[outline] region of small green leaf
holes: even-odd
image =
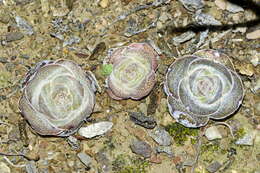
[[[104,64],[103,66],[102,64],[101,73],[102,75],[107,76],[111,74],[113,70],[113,65],[111,64]]]

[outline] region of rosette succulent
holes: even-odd
[[[36,132],[42,135],[68,136],[76,131],[84,121],[84,120],[90,116],[95,103],[95,91],[98,86],[94,77],[91,72],[86,73],[76,64],[74,62],[67,60],[58,60],[54,61],[44,61],[40,63],[32,70],[28,74],[25,81],[22,96],[19,103],[19,107],[22,114]]]
[[[244,94],[242,82],[238,74],[236,73],[232,63],[228,56],[220,52],[213,50],[201,50],[192,55],[185,56],[176,60],[169,68],[166,77],[166,81],[164,87],[166,93],[168,97],[168,107],[171,115],[180,123],[187,127],[198,127],[206,125],[210,118],[216,120],[225,118],[235,112],[241,104]]]
[[[153,87],[156,81],[156,77],[155,72],[158,66],[157,62],[158,60],[158,56],[154,49],[148,44],[144,43],[133,43],[128,46],[117,48],[113,50],[106,60],[108,64],[112,64],[113,65],[111,74],[107,77],[106,82],[108,88],[107,91],[110,96],[114,99],[118,100],[130,98],[136,100],[140,99],[149,94]]]

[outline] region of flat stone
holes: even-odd
[[[92,161],[92,158],[90,156],[83,152],[81,152],[77,154],[77,156],[80,160],[85,166],[89,167]]]
[[[28,161],[30,162],[26,163],[26,172],[29,173],[38,173],[38,172],[35,161]]]
[[[144,113],[140,112],[129,112],[130,120],[134,122],[134,123],[146,128],[150,129],[154,128],[157,124],[154,118],[150,116],[145,116]]]
[[[190,11],[195,11],[204,7],[205,3],[204,4],[204,0],[179,0],[186,9]]]
[[[247,39],[259,39],[260,37],[260,29],[259,29],[257,30],[256,30],[252,32],[247,33],[246,36]]]
[[[242,12],[245,10],[241,7],[235,4],[228,2],[227,3],[226,10],[233,13]]]
[[[6,41],[9,42],[20,40],[25,36],[20,32],[10,32],[12,33],[8,33],[6,36]]]
[[[166,153],[169,157],[173,157],[174,155],[173,150],[172,152],[172,147],[170,146],[160,146],[156,147],[156,152],[159,153]]]
[[[217,161],[215,161],[209,165],[206,169],[211,173],[214,173],[218,171],[222,165]]]
[[[105,122],[101,122],[95,123],[85,127],[81,127],[78,132],[79,134],[80,135],[85,137],[86,138],[91,138],[101,135],[105,133],[112,128],[113,124],[112,122],[104,121]]]
[[[154,131],[149,132],[149,134],[158,144],[163,146],[167,146],[171,145],[172,141],[172,139],[168,132],[164,129],[160,127],[157,128],[153,130]]]
[[[101,0],[99,4],[102,8],[104,8],[108,7],[109,3],[109,0]]]
[[[220,24],[222,23],[217,20],[212,16],[208,14],[204,13],[200,12],[202,11],[197,11],[195,15],[195,22],[196,20],[197,24],[202,25],[208,25],[217,26],[222,25]]]
[[[26,20],[19,16],[16,16],[15,19],[16,22],[18,27],[24,32],[24,34],[30,35],[34,34],[34,31],[32,26],[30,25],[29,24]]]
[[[178,36],[173,38],[172,40],[174,45],[176,46],[180,45],[180,44],[190,40],[196,36],[197,35],[193,32],[191,31],[187,31],[189,32],[186,32]]]
[[[222,136],[219,131],[217,127],[216,126],[212,126],[212,127],[207,128],[205,132],[205,135],[209,141],[210,140],[221,139],[222,137]]]
[[[130,146],[130,147],[132,151],[133,152],[146,158],[152,157],[151,156],[152,150],[150,145],[147,143],[143,141],[137,140],[135,140]]]
[[[256,134],[252,132],[250,133],[245,134],[242,138],[241,138],[236,141],[235,144],[240,145],[245,145],[252,146],[254,142],[255,135]]]

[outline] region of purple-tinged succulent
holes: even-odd
[[[158,66],[157,62],[159,57],[153,48],[149,44],[143,43],[133,43],[128,46],[118,48],[114,49],[112,53],[107,57],[107,63],[112,64],[113,68],[111,73],[108,77],[106,81],[108,89],[107,90],[108,94],[114,99],[119,100],[126,99],[130,98],[136,100],[140,99],[149,94],[153,87],[156,81],[156,77],[155,72]]]
[[[171,115],[180,123],[187,127],[198,127],[206,125],[209,119],[216,119],[216,120],[225,118],[234,113],[239,107],[243,99],[244,91],[242,82],[238,74],[236,73],[232,63],[228,56],[220,52],[213,50],[201,50],[191,55],[185,56],[176,60],[169,68],[166,77],[166,81],[164,87],[166,93],[168,97],[168,107]]]
[[[95,103],[95,91],[98,86],[94,76],[90,72],[86,73],[74,62],[67,60],[57,60],[55,61],[44,61],[40,63],[32,70],[28,74],[25,81],[22,96],[19,103],[19,107],[22,114],[36,132],[42,135],[68,136],[76,131],[80,126],[91,114]]]

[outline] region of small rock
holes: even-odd
[[[90,125],[85,127],[81,127],[78,132],[79,134],[79,135],[83,136],[87,138],[91,138],[101,135],[105,133],[112,128],[113,124],[112,122],[108,122],[104,121],[105,122],[100,122],[93,124]]]
[[[179,0],[187,10],[192,11],[197,11],[199,9],[203,8],[205,3],[204,4],[204,0]]]
[[[241,7],[235,4],[228,2],[226,8],[226,10],[233,13],[242,12],[245,10]]]
[[[134,123],[144,127],[150,129],[154,128],[157,124],[154,118],[149,116],[145,116],[144,113],[140,112],[129,112],[130,120],[134,122]]]
[[[169,146],[160,146],[156,147],[157,154],[158,153],[166,153],[169,157],[173,157],[174,155],[174,154],[171,147]]]
[[[109,3],[109,0],[101,0],[99,4],[102,8],[104,8],[108,7]]]
[[[235,144],[240,145],[245,145],[252,146],[254,142],[255,134],[256,133],[248,133],[246,134],[241,138],[236,141]]]
[[[1,9],[0,14],[0,22],[5,24],[9,23],[9,22],[11,18],[9,12],[10,11],[4,10],[6,9]]]
[[[208,25],[217,26],[222,25],[220,24],[222,23],[217,20],[212,16],[208,14],[202,13],[201,11],[197,11],[195,15],[195,22],[196,20],[197,24],[202,25]]]
[[[92,161],[92,158],[90,156],[83,152],[81,152],[77,154],[77,156],[80,160],[85,166],[89,167]]]
[[[35,161],[28,161],[30,162],[26,163],[26,169],[27,173],[38,173],[38,170],[37,170]]]
[[[6,36],[6,41],[8,42],[17,41],[15,40],[20,40],[24,37],[22,33],[20,32],[10,32],[12,33],[8,33]]]
[[[259,29],[257,30],[256,30],[252,32],[247,33],[246,36],[247,39],[259,39],[260,37],[260,29]]]
[[[252,82],[252,91],[256,94],[260,93],[260,77],[257,78],[257,79]]]
[[[71,37],[67,40],[66,39],[63,43],[63,47],[67,46],[68,45],[73,45],[71,44],[79,43],[81,40],[82,39],[77,36],[73,36]]]
[[[189,32],[186,32],[178,36],[173,38],[172,40],[174,45],[176,46],[180,45],[180,44],[190,40],[196,36],[197,35],[193,32],[191,31],[187,31]]]
[[[132,151],[133,152],[146,158],[152,157],[151,156],[152,150],[150,145],[147,143],[143,141],[135,140],[130,146],[130,147]]]
[[[69,144],[72,148],[72,149],[76,150],[80,148],[80,144],[78,140],[76,140],[78,139],[72,136],[69,136],[67,139],[67,140]]]
[[[221,139],[222,137],[216,126],[212,126],[212,127],[207,128],[205,132],[205,135],[209,141],[210,140]]]
[[[108,156],[107,152],[102,149],[102,150],[99,151],[96,156],[96,159],[102,170],[101,172],[104,173],[110,173],[112,168],[111,166],[112,166],[108,157]]]
[[[218,171],[222,165],[217,161],[215,161],[209,165],[206,169],[211,173],[214,173]]]
[[[169,13],[164,12],[160,15],[159,20],[163,23],[164,23],[169,19],[168,14]]]
[[[157,128],[151,132],[149,132],[149,134],[158,144],[163,146],[167,146],[171,145],[172,140],[171,137],[168,132],[164,129],[160,127],[158,128]]]
[[[250,76],[254,75],[254,66],[251,64],[242,64],[242,63],[238,66],[241,66],[239,68],[239,72],[243,75]]]
[[[9,167],[3,162],[0,162],[0,172],[3,173],[11,173],[11,171]]]
[[[16,22],[18,27],[23,31],[24,31],[25,34],[30,35],[34,34],[33,27],[30,25],[29,25],[27,21],[19,16],[16,16],[15,19]]]
[[[227,5],[227,2],[224,0],[215,0],[215,2],[216,6],[220,8],[221,10],[225,10]]]

